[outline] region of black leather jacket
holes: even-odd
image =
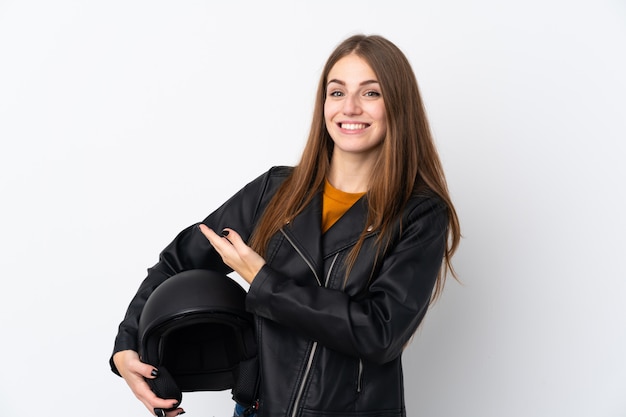
[[[392,240],[385,253],[376,253],[376,229],[367,237],[349,277],[345,279],[344,261],[366,225],[366,197],[360,200],[325,233],[321,233],[321,193],[292,221],[284,226],[270,241],[264,266],[251,284],[246,301],[247,309],[257,317],[257,333],[261,366],[260,417],[328,417],[369,416],[392,417],[405,416],[403,377],[401,363],[402,351],[425,315],[435,280],[442,261],[447,229],[447,210],[443,202],[435,196],[416,196],[410,200],[394,231]],[[194,224],[181,232],[161,254],[158,262],[149,272],[130,304],[115,341],[114,352],[127,349],[137,350],[137,322],[145,301],[154,288],[170,276],[184,270],[196,268],[213,269],[225,273],[231,272]],[[247,185],[202,222],[217,231],[229,226],[248,239],[268,202],[291,171],[290,167],[274,167]]]

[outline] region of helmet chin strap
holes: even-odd
[[[165,411],[170,411],[176,409],[182,400],[182,392],[179,388],[175,380],[168,370],[163,366],[158,366],[158,376],[153,379],[145,378],[152,391],[160,398],[165,399],[176,399],[177,403],[171,409],[155,409],[155,414],[158,416],[165,416]]]

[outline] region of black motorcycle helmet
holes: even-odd
[[[255,399],[257,367],[253,316],[245,310],[246,291],[228,276],[210,270],[188,270],[172,276],[156,288],[146,302],[139,320],[139,354],[142,361],[158,368],[158,378],[146,380],[159,398],[176,398],[180,404],[183,392],[233,390],[233,398],[243,404],[251,404]]]

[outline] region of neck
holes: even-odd
[[[333,153],[328,174],[328,180],[333,187],[339,190],[350,193],[362,193],[367,191],[369,187],[370,176],[374,162],[373,158],[363,160],[362,158],[350,158],[342,157],[341,154]]]

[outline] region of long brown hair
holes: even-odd
[[[434,300],[441,294],[448,271],[456,278],[451,259],[460,241],[460,224],[450,197],[442,166],[433,140],[416,79],[410,63],[400,49],[390,41],[378,35],[354,35],[339,44],[328,58],[319,81],[310,132],[299,163],[271,200],[250,241],[252,248],[264,256],[270,238],[287,222],[299,214],[302,210],[322,188],[329,169],[333,146],[333,142],[326,128],[324,117],[324,107],[328,74],[337,61],[350,54],[355,54],[366,61],[377,76],[385,106],[387,122],[387,132],[373,170],[377,174],[371,176],[367,193],[368,209],[367,225],[379,230],[378,247],[383,249],[388,241],[393,222],[397,220],[411,195],[421,190],[429,190],[435,193],[446,203],[448,212],[448,229],[444,258],[431,299]],[[348,272],[362,246],[367,230],[363,230],[361,237],[348,257]]]

